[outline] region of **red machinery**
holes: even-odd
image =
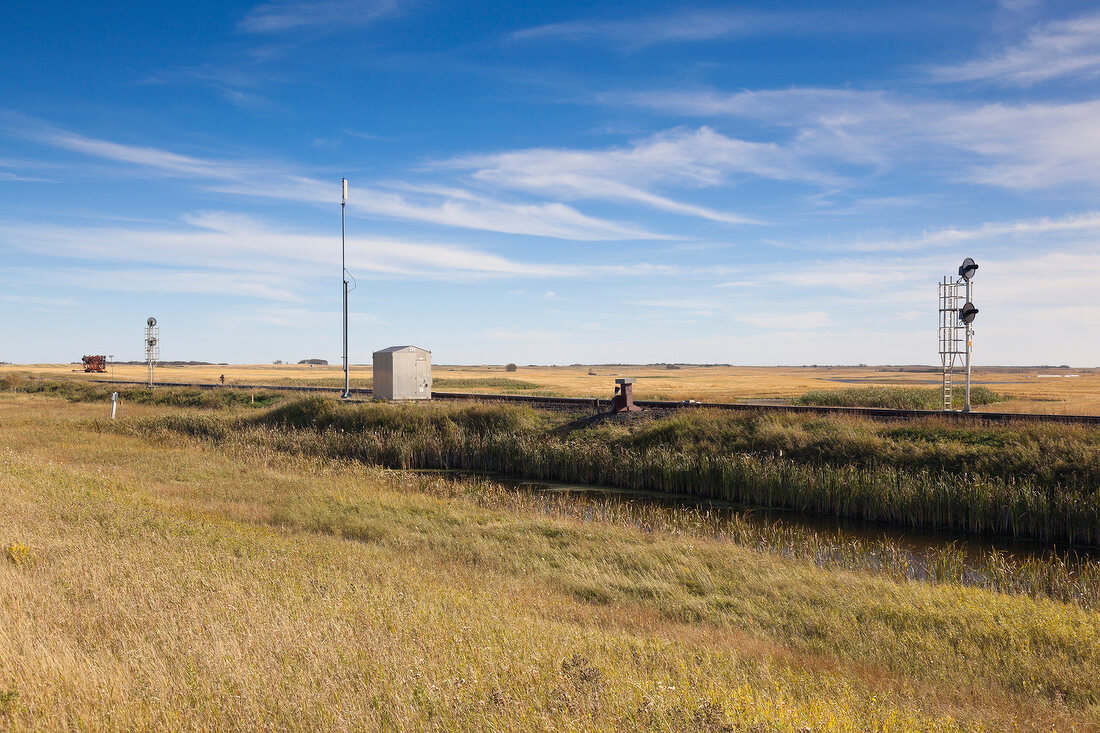
[[[86,355],[82,357],[85,372],[98,372],[102,373],[107,371],[106,364],[107,364],[105,355]]]
[[[633,404],[633,386],[636,382],[636,378],[620,378],[615,380],[616,386],[615,392],[612,402],[611,412],[614,413],[639,411],[642,409]]]

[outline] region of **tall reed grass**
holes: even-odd
[[[489,478],[465,475],[452,477],[437,474],[417,475],[417,488],[427,493],[452,497],[456,495],[485,507],[537,512],[553,516],[636,527],[645,531],[718,539],[763,552],[814,562],[818,567],[872,572],[896,579],[975,586],[999,592],[1048,598],[1100,610],[1100,562],[1083,557],[1074,558],[1052,553],[1042,556],[1017,557],[992,548],[979,554],[968,552],[954,543],[915,549],[887,539],[864,539],[842,532],[821,531],[779,521],[763,522],[711,508],[690,505],[678,506],[571,492],[547,491],[528,492],[512,490]],[[407,474],[402,474],[394,480],[408,483]]]
[[[1087,442],[1077,448],[1091,457],[1084,471],[1057,471],[1065,456],[1035,473],[1011,473],[1007,464],[994,464],[995,471],[983,470],[984,464],[952,470],[866,456],[861,460],[803,450],[789,455],[776,446],[775,423],[769,423],[773,440],[746,450],[714,449],[705,442],[693,448],[685,447],[682,433],[675,440],[655,441],[653,432],[663,430],[660,419],[635,434],[618,436],[603,430],[562,433],[548,427],[546,416],[528,408],[482,405],[444,406],[341,405],[333,400],[308,397],[251,417],[175,414],[155,418],[144,429],[173,431],[221,441],[246,431],[250,440],[284,451],[352,459],[398,469],[461,469],[527,479],[571,482],[716,499],[756,506],[884,522],[900,526],[1036,539],[1052,543],[1100,544],[1100,493],[1092,482],[1100,448]],[[694,420],[698,414],[673,419]]]

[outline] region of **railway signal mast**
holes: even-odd
[[[956,367],[965,367],[965,404],[962,412],[970,412],[971,361],[974,330],[972,324],[978,312],[972,301],[972,279],[978,267],[972,258],[966,258],[958,270],[958,277],[945,276],[939,286],[939,348],[943,373],[942,379],[943,411],[951,411],[953,407],[953,386],[952,382]]]
[[[145,332],[145,357],[148,367],[148,387],[154,388],[154,368],[155,364],[159,359],[160,350],[159,337],[159,328],[155,317],[148,317]]]

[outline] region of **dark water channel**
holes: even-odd
[[[517,491],[551,494],[563,494],[596,502],[620,502],[645,505],[649,508],[664,508],[671,512],[692,509],[707,513],[720,528],[724,524],[747,523],[761,529],[776,528],[823,535],[834,543],[857,542],[868,544],[885,542],[911,554],[917,559],[931,556],[944,549],[952,548],[971,561],[979,561],[995,551],[1017,559],[1055,560],[1070,568],[1100,562],[1100,547],[1079,545],[1071,546],[1055,546],[1038,541],[907,528],[876,522],[802,513],[792,510],[745,506],[725,501],[690,496],[588,485],[519,479],[491,474],[446,470],[418,472],[455,477],[481,477]]]

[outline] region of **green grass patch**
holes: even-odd
[[[522,380],[504,377],[460,378],[442,377],[433,379],[433,389],[440,391],[471,389],[496,389],[506,392],[536,390],[543,386],[536,383]]]
[[[158,387],[154,389],[129,385],[113,385],[104,383],[63,380],[45,380],[25,379],[8,375],[0,380],[0,389],[61,397],[72,402],[110,402],[112,392],[117,392],[124,403],[217,409],[233,407],[247,407],[264,408],[273,406],[288,399],[287,394],[271,391],[251,391],[218,387],[202,388]]]
[[[494,390],[507,393],[514,392],[523,392],[541,388],[539,384],[515,378],[503,377],[435,377],[433,381],[433,389],[437,391]],[[272,384],[284,385],[332,387],[337,388],[343,386],[343,376],[316,378],[279,378],[271,380]],[[370,389],[373,385],[372,377],[359,376],[353,371],[350,377],[351,387],[358,389]]]
[[[942,408],[942,390],[936,388],[868,386],[841,389],[809,391],[793,400],[791,404],[813,406],[857,407],[904,409],[937,410]],[[987,405],[1008,400],[1009,396],[998,393],[984,386],[971,386],[971,405]],[[962,405],[965,401],[965,387],[953,387],[953,404]]]

